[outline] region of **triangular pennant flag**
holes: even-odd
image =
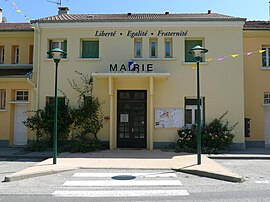
[[[207,61],[208,62],[209,62],[213,60],[214,59],[210,58],[205,60]]]
[[[253,53],[251,52],[249,52],[248,51],[247,56],[249,56]]]
[[[194,64],[193,67],[193,69],[196,69],[196,64]]]
[[[17,9],[19,10],[15,10],[19,13],[21,13],[21,10]]]
[[[266,51],[267,50],[259,50],[259,53],[262,53]]]
[[[217,60],[220,61],[221,61],[225,59],[225,56],[221,57]]]
[[[238,57],[240,55],[238,54],[232,54],[231,56],[234,58]]]

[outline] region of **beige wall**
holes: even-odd
[[[14,114],[15,102],[14,104],[15,98],[15,94],[16,90],[28,90],[29,92],[29,100],[32,96],[32,90],[31,92],[32,86],[25,80],[27,79],[11,79],[13,78],[3,79],[4,78],[0,79],[0,89],[5,89],[7,94],[6,95],[6,110],[4,111],[0,111],[0,140],[10,140],[9,144],[13,146],[14,130]],[[28,106],[28,110],[32,109],[31,108],[31,104],[29,102]],[[28,138],[33,138],[34,137],[30,137],[30,133],[28,133]]]
[[[4,46],[5,48],[5,64],[12,64],[12,46],[19,46],[19,64],[29,64],[29,61],[30,45],[33,45],[34,41],[34,32],[0,32],[0,46]]]
[[[245,83],[245,117],[251,118],[251,131],[249,140],[254,141],[264,141],[264,92],[270,92],[269,77],[270,79],[270,71],[267,69],[262,69],[262,55],[258,52],[249,56],[251,57],[245,56],[244,59],[245,69],[244,73]],[[244,31],[244,52],[255,51],[261,50],[263,45],[270,45],[269,39],[270,39],[270,31]]]
[[[152,28],[154,25],[139,23],[126,28],[119,23],[113,28],[96,28],[94,23],[88,24],[88,28],[85,26],[80,27],[80,23],[73,24],[71,23],[67,24],[63,23],[60,28],[55,24],[40,24],[40,35],[40,53],[39,57],[40,61],[37,70],[39,73],[39,107],[45,107],[45,96],[53,96],[54,92],[54,77],[55,65],[52,60],[47,60],[48,42],[49,39],[67,39],[68,56],[68,60],[61,60],[59,68],[59,88],[65,92],[73,105],[77,104],[77,96],[73,89],[69,86],[68,79],[74,79],[79,83],[79,78],[73,71],[78,71],[88,75],[94,72],[104,73],[109,72],[109,63],[126,64],[134,57],[134,39],[130,38],[125,35],[128,30],[138,31],[139,30],[148,30],[149,34],[152,32],[156,34],[161,28]],[[149,38],[156,37],[150,35],[143,38],[143,58],[148,58],[143,61],[139,60],[135,60],[137,64],[148,63],[152,63],[156,73],[170,73],[169,79],[154,79],[154,108],[184,108],[184,97],[189,96],[196,97],[196,71],[192,69],[192,64],[188,64],[184,63],[184,44],[185,38],[197,38],[204,39],[204,45],[209,51],[207,58],[217,58],[234,53],[243,53],[243,47],[242,22],[236,25],[224,22],[216,23],[213,26],[210,21],[208,25],[176,25],[164,26],[160,24],[154,26],[159,27],[163,27],[162,31],[175,31],[188,30],[188,37],[173,37],[173,59],[164,59],[164,37],[158,37],[158,47],[159,59],[153,60],[149,58]],[[206,64],[201,64],[201,95],[206,98],[205,110],[207,123],[220,116],[227,111],[229,112],[227,118],[232,126],[237,122],[235,143],[244,143],[244,100],[243,69],[243,58],[239,57],[235,59],[229,58],[221,62],[215,60]],[[115,31],[118,33],[115,37],[99,37],[100,45],[100,60],[77,60],[80,56],[80,40],[83,38],[96,38],[94,35],[97,30],[102,30],[110,32]],[[114,79],[114,91],[121,89],[140,89],[149,90],[149,79],[139,79],[134,77],[133,79]],[[103,106],[104,114],[108,116],[110,111],[109,86],[108,79],[95,79],[95,93],[104,102]],[[177,129],[153,129],[153,138],[154,142],[171,142],[177,140]],[[105,121],[104,127],[99,134],[102,140],[110,140],[109,133],[110,125],[109,121]],[[104,27],[109,26],[105,23]]]

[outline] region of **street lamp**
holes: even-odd
[[[53,164],[56,164],[57,158],[57,132],[58,128],[57,124],[58,106],[57,88],[58,72],[58,65],[61,59],[61,56],[67,55],[66,52],[65,52],[59,48],[55,48],[47,52],[48,55],[53,58],[54,61],[56,65],[55,74],[55,89],[54,106],[54,129],[53,146]]]
[[[200,102],[200,86],[199,69],[199,65],[200,61],[204,58],[204,53],[208,52],[208,50],[198,45],[191,49],[191,53],[192,53],[196,61],[197,65],[197,129],[196,133],[197,137],[197,164],[200,165],[201,163],[201,119]]]

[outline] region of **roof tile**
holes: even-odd
[[[0,23],[0,31],[33,31],[34,29],[32,28],[30,23]]]
[[[270,30],[270,22],[268,21],[247,21],[244,26],[244,30]]]

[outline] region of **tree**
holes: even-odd
[[[103,126],[103,113],[101,107],[101,103],[98,98],[96,98],[93,94],[93,77],[92,77],[88,75],[83,75],[82,73],[75,71],[80,77],[80,78],[83,83],[83,88],[79,87],[77,83],[73,80],[69,81],[70,84],[73,89],[79,93],[78,108],[74,108],[72,111],[74,121],[74,125],[75,127],[78,131],[81,138],[84,139],[87,134],[93,134],[95,139],[98,140],[97,135],[99,131]]]

